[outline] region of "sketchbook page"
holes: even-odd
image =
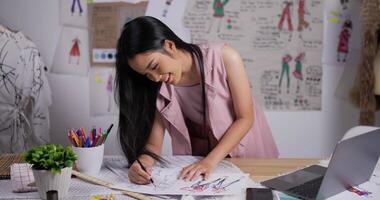
[[[321,110],[322,81],[322,66],[321,62],[323,27],[323,0],[317,0],[310,1],[304,0],[237,0],[233,1],[219,0],[208,1],[198,0],[188,1],[183,23],[191,32],[191,42],[196,43],[223,42],[238,50],[242,57],[249,77],[251,81],[252,90],[256,99],[266,110],[281,111]]]
[[[52,70],[54,73],[65,74],[78,75],[87,76],[89,67],[89,55],[88,48],[89,50],[88,35],[88,30],[86,29],[67,27],[63,26],[61,30],[60,38],[56,47],[55,54],[53,62]]]
[[[350,63],[350,59],[355,55],[355,50],[361,50],[361,29],[362,24],[360,12],[361,10],[361,1],[357,0],[350,1],[330,0],[325,2],[324,19],[324,36],[323,55],[322,62],[325,64],[345,66]]]
[[[88,23],[87,4],[87,0],[59,0],[60,2],[60,9],[59,7],[60,13],[60,21],[62,25],[65,25],[79,27],[85,28],[88,27]]]
[[[173,195],[239,195],[243,193],[242,188],[245,188],[246,182],[249,179],[247,175],[243,173],[235,166],[233,164],[223,160],[221,163],[207,181],[203,181],[200,179],[190,182],[186,182],[182,180],[178,180],[177,178],[182,168],[196,161],[200,160],[200,157],[184,156],[174,156],[172,157],[164,157],[169,163],[166,167],[158,165],[153,168],[152,175],[156,188],[153,184],[143,185],[137,185],[129,182],[127,168],[127,163],[125,159],[116,157],[112,158],[105,158],[104,162],[104,166],[111,171],[117,174],[117,178],[113,180],[114,185],[119,188],[124,188],[136,192],[150,194]]]

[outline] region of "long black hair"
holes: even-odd
[[[114,95],[119,106],[119,123],[118,132],[122,149],[129,163],[132,164],[141,154],[145,154],[149,155],[156,160],[161,161],[159,156],[145,148],[148,139],[154,122],[156,109],[156,99],[161,83],[151,81],[143,75],[138,73],[131,68],[128,63],[128,59],[132,58],[137,54],[153,50],[158,50],[163,49],[165,40],[169,40],[173,42],[177,48],[191,53],[194,60],[197,60],[200,68],[204,119],[204,127],[206,123],[206,98],[204,82],[204,76],[203,57],[200,48],[196,45],[185,42],[178,37],[172,30],[159,20],[153,17],[143,16],[134,19],[126,23],[123,27],[122,32],[117,45],[115,87],[117,91]]]

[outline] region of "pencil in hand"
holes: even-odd
[[[147,170],[138,158],[136,159],[142,169],[147,173],[148,173]],[[152,183],[155,188],[156,186],[154,183],[154,182],[152,178],[150,178],[150,182]]]

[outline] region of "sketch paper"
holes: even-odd
[[[92,67],[90,70],[90,115],[93,116],[118,114],[118,109],[115,102],[114,97],[114,87],[115,69],[107,67]]]
[[[302,0],[237,0],[233,1],[223,0],[195,0],[188,2],[184,19],[184,25],[191,30],[191,39],[193,43],[224,42],[238,50],[242,57],[251,82],[251,86],[257,101],[267,110],[285,111],[310,110],[321,110],[322,70],[321,59],[322,49],[323,15],[323,0],[315,0],[310,1]]]
[[[328,64],[345,66],[350,63],[349,60],[353,55],[354,50],[359,50],[361,47],[361,25],[362,27],[360,12],[361,5],[361,1],[357,0],[346,1],[334,0],[325,1],[324,19],[324,34],[323,57],[322,63]]]
[[[164,166],[158,165],[153,168],[152,175],[156,188],[153,184],[143,185],[137,185],[129,182],[127,171],[127,163],[125,159],[110,159],[104,161],[104,166],[118,175],[117,180],[113,179],[113,183],[119,188],[124,188],[132,191],[149,194],[176,195],[237,195],[241,194],[247,180],[248,180],[248,176],[240,171],[236,166],[226,161],[222,161],[207,181],[204,181],[200,178],[191,182],[186,182],[182,180],[178,180],[177,178],[182,168],[199,160],[199,157],[185,156],[175,156],[173,157],[165,157],[169,162],[169,166]]]
[[[86,0],[59,0],[60,2],[60,9],[59,7],[60,13],[60,21],[62,25],[64,25],[80,27],[84,28],[88,27],[88,22],[87,5]]]
[[[188,0],[155,0],[153,1],[149,1],[145,15],[154,17],[160,20],[166,24],[176,35],[186,42],[190,42],[190,30],[185,27],[184,28],[183,19],[186,7]]]
[[[52,70],[54,73],[67,74],[87,76],[88,72],[89,64],[89,57],[88,48],[89,50],[88,41],[88,33],[87,29],[76,28],[63,26],[61,32],[60,37],[58,43],[56,47],[55,54],[53,62]]]

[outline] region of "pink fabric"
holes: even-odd
[[[194,122],[201,124],[203,123],[203,115],[201,86],[202,85],[198,84],[194,86],[184,87],[174,87],[175,89],[176,98],[183,113],[186,117]]]
[[[205,45],[200,45],[204,58],[205,78],[205,85],[207,97],[209,120],[212,132],[217,140],[220,140],[235,119],[235,115],[233,107],[231,95],[227,81],[227,75],[221,54],[221,51],[224,44],[207,44]],[[157,110],[161,115],[166,128],[171,136],[172,140],[173,154],[178,155],[191,155],[192,152],[189,135],[180,106],[174,94],[174,86],[166,83],[162,83],[157,100]],[[273,139],[271,130],[267,122],[264,114],[258,104],[253,99],[254,118],[254,122],[252,127],[245,136],[230,154],[231,157],[278,157],[279,154],[275,143]]]

